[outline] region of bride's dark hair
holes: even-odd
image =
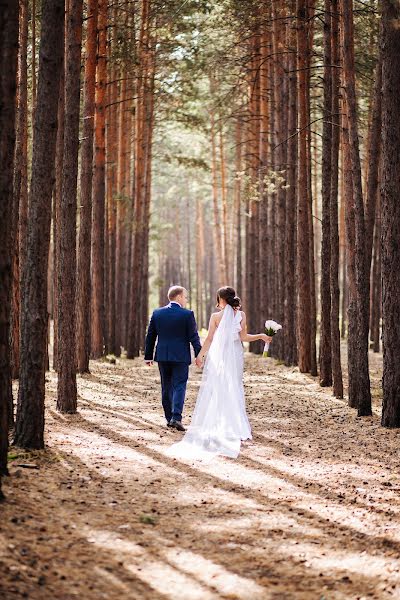
[[[241,308],[241,302],[240,298],[236,296],[235,290],[232,287],[226,286],[218,289],[217,294],[217,306],[218,308],[220,299],[222,299],[234,309],[238,309]]]

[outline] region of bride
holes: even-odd
[[[243,341],[250,342],[261,340],[269,343],[273,339],[264,334],[247,334],[246,314],[240,310],[241,302],[232,287],[221,287],[217,293],[217,307],[221,312],[212,314],[209,325],[208,334],[201,351],[196,360],[197,366],[202,367],[206,356],[202,380],[191,423],[183,439],[171,447],[169,453],[174,456],[205,459],[217,454],[233,458],[239,455],[241,440],[252,439],[250,425],[246,414],[243,381]]]

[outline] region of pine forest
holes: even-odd
[[[0,597],[6,600],[100,599],[381,600],[400,597],[400,0],[0,0]],[[226,285],[243,313],[240,337],[244,351],[244,398],[252,433],[235,460],[222,456],[209,461],[173,458],[169,448],[182,437],[164,417],[165,402],[175,403],[174,375],[166,393],[166,371],[151,364],[147,354],[158,307],[174,305],[174,293],[188,294],[181,306],[194,318],[203,349],[190,367],[183,423],[188,428],[211,368],[214,341],[222,331]],[[264,344],[271,318],[282,326],[266,351]],[[228,406],[232,394],[229,382],[225,390]],[[160,328],[157,353],[164,347]]]

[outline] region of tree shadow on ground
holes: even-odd
[[[267,460],[262,462],[256,459],[242,453],[240,457],[241,464],[246,465],[254,469],[269,473],[272,476],[290,483],[300,489],[307,494],[318,495],[324,500],[333,501],[343,505],[344,498],[342,490],[334,491],[332,487],[314,479],[308,479],[279,469],[271,465]],[[165,427],[151,421],[142,417],[134,417],[123,411],[116,412],[105,408],[100,403],[83,401],[85,405],[110,415],[115,418],[122,419],[134,425],[144,425],[153,429],[164,435],[170,433]],[[259,444],[260,446],[273,447],[284,453],[293,448],[293,442],[286,442],[278,441],[261,433],[256,433],[257,440],[262,440]],[[358,497],[356,502],[354,508],[360,509],[361,508],[365,509],[372,513],[380,514],[383,512],[382,508],[365,503]],[[290,456],[294,459],[300,456],[312,461],[312,452],[307,452],[297,447],[295,450],[290,452]],[[364,484],[364,480],[347,474],[346,477],[346,485],[350,484],[355,488]],[[400,518],[399,513],[386,507],[384,511],[387,516],[398,519]],[[354,492],[348,492],[354,499]]]
[[[348,593],[350,582],[362,593],[368,594],[372,588],[382,582],[379,578],[351,572],[351,580],[345,567],[338,568],[333,577],[323,572],[316,572],[305,564],[305,560],[292,558],[283,548],[293,542],[298,544],[299,534],[281,529],[268,531],[275,541],[274,546],[275,557],[278,561],[278,568],[272,567],[267,560],[261,566],[258,560],[253,566],[254,557],[253,552],[257,555],[260,551],[267,554],[271,551],[271,544],[266,540],[263,548],[259,546],[260,532],[256,524],[237,535],[238,543],[235,548],[231,542],[229,549],[221,548],[221,535],[217,532],[207,531],[208,550],[207,555],[215,567],[222,567],[229,573],[243,576],[243,567],[246,566],[247,578],[261,583],[270,594],[261,598],[282,598],[286,596],[280,592],[275,596],[270,588],[282,584],[283,579],[289,588],[293,586],[300,593],[313,589],[317,578],[321,587],[326,586],[337,591],[342,588],[344,593]],[[146,559],[151,563],[161,563],[194,579],[201,585],[205,585],[204,578],[194,574],[187,565],[179,566],[179,552],[185,550],[191,553],[195,562],[203,559],[204,545],[196,543],[199,533],[194,523],[191,527],[191,535],[187,538],[181,535],[177,538],[175,533],[180,531],[179,524],[166,531],[159,532],[157,528],[148,527],[146,534]],[[331,536],[329,532],[322,541],[320,536],[303,533],[301,535],[301,543],[322,546],[329,555]],[[77,457],[63,452],[63,457],[72,468],[80,472],[90,473],[93,477],[98,478],[99,474],[95,472]],[[99,529],[100,515],[96,515],[90,531],[111,536],[111,542],[118,546],[118,542],[114,540],[112,532],[107,525]],[[169,560],[164,546],[167,539],[169,550],[172,544],[178,551],[177,562]],[[118,538],[135,543],[137,536],[124,530],[118,532]],[[348,551],[361,551],[355,539],[346,539],[345,544]],[[214,479],[196,471],[194,477],[200,476],[202,486]],[[207,587],[213,592],[218,593],[218,589],[209,581]],[[109,477],[100,477],[103,485],[110,485]],[[244,517],[243,508],[238,511],[236,516],[240,519]],[[227,540],[231,539],[231,533],[228,526],[226,532]],[[303,524],[305,528],[310,526],[308,518]],[[284,512],[289,508],[280,506],[279,510]],[[88,517],[86,513],[82,519],[87,523]],[[245,491],[235,489],[235,493],[245,493]],[[288,591],[287,598],[300,597],[293,596]],[[248,510],[250,520],[254,515]],[[349,535],[348,527],[342,529]],[[323,522],[330,527],[330,523]],[[285,533],[284,539],[280,536]]]
[[[194,480],[203,489],[210,487],[217,487],[221,490],[241,496],[247,500],[251,499],[263,508],[279,512],[284,520],[295,519],[301,531],[300,535],[284,529],[272,530],[274,538],[284,535],[285,541],[280,541],[279,546],[287,545],[291,539],[303,545],[311,544],[322,545],[328,554],[332,550],[337,548],[337,539],[340,535],[342,547],[349,553],[355,553],[366,552],[391,558],[394,550],[397,554],[400,550],[400,545],[388,539],[368,535],[348,526],[342,526],[309,510],[295,506],[292,502],[278,501],[245,486],[230,483],[216,476],[170,458],[158,451],[145,445],[127,438],[119,433],[102,426],[96,425],[97,431],[103,436],[114,442],[130,447],[134,445],[135,449],[157,461],[162,469],[169,466],[173,472],[178,471],[182,475]],[[366,594],[371,589],[371,585],[377,585],[382,582],[380,578],[369,577],[352,572],[351,577],[353,582]],[[253,572],[251,561],[248,556],[249,547],[247,543],[245,552],[234,550],[235,562],[242,563],[247,558],[249,572],[257,579],[257,570]],[[84,428],[93,424],[80,415],[72,420],[74,425]],[[255,526],[247,526],[245,530],[246,538],[251,538],[260,532]],[[242,506],[236,515],[239,519],[247,516],[251,519],[254,515],[252,510],[246,512]],[[217,549],[216,555],[220,560],[218,547],[219,539],[217,535],[213,543]],[[306,582],[311,569],[305,568],[302,576]],[[339,575],[346,576],[347,570],[343,566],[339,569]],[[319,530],[318,535],[308,534],[306,530]],[[290,552],[283,555],[286,562],[290,559]],[[232,564],[230,559],[225,563],[222,558],[222,562],[227,567]],[[346,580],[343,584],[343,591],[349,588]],[[207,533],[211,543],[215,535]],[[292,567],[300,568],[298,562],[294,561]],[[342,585],[334,578],[335,586]],[[229,553],[232,559],[232,549]],[[309,501],[312,502],[312,494]]]

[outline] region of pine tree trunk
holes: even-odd
[[[310,276],[310,284],[311,300],[310,305],[311,353],[311,366],[310,373],[314,376],[318,376],[316,342],[317,324],[316,320],[317,314],[316,280],[315,257],[315,246],[313,216],[313,208],[317,200],[313,198],[312,181],[312,133],[310,124],[307,128],[307,163],[308,167],[307,171],[309,198],[309,233],[310,237],[309,244]],[[313,46],[315,4],[315,0],[309,0],[307,4],[307,35],[308,45],[306,79],[307,108],[308,112],[308,123],[311,123],[311,80],[310,76],[312,64],[311,57],[311,50]]]
[[[32,162],[28,223],[27,253],[21,292],[21,361],[20,382],[16,423],[15,445],[27,448],[43,448],[45,379],[45,368],[47,337],[47,273],[51,218],[51,199],[54,180],[55,147],[56,141],[58,100],[63,48],[64,6],[63,0],[43,0],[42,9],[42,25],[39,64],[39,77],[33,139]]]
[[[310,276],[310,307],[309,312],[311,336],[310,342],[311,348],[311,361],[310,374],[315,377],[318,375],[317,358],[316,338],[317,330],[317,324],[316,320],[317,314],[316,276],[315,269],[315,242],[314,237],[313,214],[314,199],[312,193],[311,145],[311,135],[309,135],[307,142],[308,183],[309,198],[310,198],[308,215],[309,223],[309,231],[310,235],[309,246],[309,260],[310,264],[309,268]],[[309,122],[312,120],[309,116]]]
[[[15,124],[17,56],[18,52],[18,2],[14,0],[0,0],[0,162],[1,166],[0,175],[0,333],[0,501],[3,497],[1,490],[1,476],[7,474],[8,426],[10,405],[12,407],[12,388],[10,354],[11,350],[10,343],[12,277],[12,255],[13,187],[14,154],[15,148]]]
[[[129,278],[131,254],[130,253],[130,247],[132,227],[132,202],[134,195],[132,192],[134,185],[133,169],[134,127],[134,120],[132,112],[132,100],[126,103],[125,116],[125,133],[127,141],[124,162],[124,173],[125,177],[124,190],[124,202],[122,214],[120,215],[122,236],[121,265],[122,293],[120,333],[120,346],[116,348],[119,353],[121,345],[126,349],[127,341],[129,307],[130,287],[131,282]],[[130,77],[132,72],[132,65],[126,67],[126,78]],[[131,33],[131,43],[134,44],[134,33]],[[133,26],[131,32],[135,30]],[[127,89],[126,95],[129,96]]]
[[[368,158],[368,171],[365,213],[366,227],[366,247],[367,275],[370,271],[372,255],[373,234],[375,221],[377,198],[379,183],[379,172],[381,148],[382,114],[382,66],[380,58],[376,67],[372,114],[369,143]]]
[[[150,219],[151,193],[153,133],[154,125],[154,89],[155,67],[155,40],[153,39],[149,44],[150,55],[149,60],[149,67],[147,83],[146,120],[146,149],[147,147],[145,182],[144,190],[145,206],[144,236],[143,251],[144,256],[143,267],[143,271],[141,276],[142,286],[142,300],[141,327],[139,333],[139,346],[140,350],[144,350],[144,343],[148,319],[149,305],[149,241]]]
[[[320,295],[321,307],[320,342],[319,362],[320,368],[320,385],[324,387],[332,385],[331,336],[331,294],[330,281],[331,259],[331,210],[332,158],[332,138],[333,134],[332,119],[332,72],[331,31],[332,23],[331,15],[332,5],[331,0],[325,0],[324,13],[324,95],[323,118],[322,161],[322,232],[321,255]]]
[[[228,210],[227,200],[226,177],[225,152],[224,143],[224,138],[222,124],[219,129],[219,140],[220,162],[221,184],[222,217],[223,230],[223,247],[224,261],[226,276],[226,282],[231,281],[230,263],[231,264],[229,237]]]
[[[63,61],[60,83],[58,106],[56,149],[55,168],[55,184],[53,190],[53,219],[54,259],[53,300],[53,328],[54,332],[53,341],[53,369],[58,372],[58,309],[59,305],[58,298],[58,275],[60,268],[59,262],[61,233],[60,232],[60,216],[62,200],[62,187],[63,173],[64,151],[65,100],[65,70]],[[64,49],[65,47],[65,38],[64,40]]]
[[[129,331],[127,349],[128,359],[139,355],[140,349],[143,345],[145,329],[147,324],[148,300],[148,235],[150,212],[151,152],[154,106],[154,49],[151,44],[155,44],[150,35],[151,23],[150,0],[144,0],[143,4],[142,19],[139,41],[139,54],[138,59],[141,66],[137,82],[137,98],[135,132],[136,136],[135,145],[135,179],[134,228],[132,251],[131,272],[131,281],[135,291],[135,298],[131,293],[131,302],[129,318]]]
[[[400,178],[400,106],[399,102],[400,86],[400,32],[398,25],[400,18],[400,3],[389,0],[382,0],[382,76],[383,88],[382,107],[382,173],[381,208],[382,286],[383,352],[383,392],[382,425],[386,427],[400,427],[400,311],[400,205],[399,200]]]
[[[117,208],[116,193],[122,194],[122,190],[121,183],[117,175],[117,168],[123,161],[118,154],[118,112],[116,101],[118,91],[116,83],[112,83],[108,86],[109,98],[109,107],[106,113],[106,125],[107,169],[106,173],[107,203],[107,230],[106,234],[107,254],[107,259],[106,264],[108,285],[106,297],[107,301],[106,306],[107,333],[106,342],[106,353],[116,355],[116,304],[117,300],[116,295],[116,251],[117,229]],[[120,102],[119,107],[119,115],[122,120],[125,109],[125,102]],[[116,73],[113,68],[111,71],[111,81],[115,81]],[[121,204],[121,195],[118,203]]]
[[[201,220],[201,208],[200,199],[196,197],[196,217],[195,238],[196,242],[195,251],[195,272],[196,306],[196,310],[198,325],[201,329],[202,325],[200,303],[200,282],[202,277],[201,270],[202,259],[200,243],[200,238],[201,234],[200,230]]]
[[[270,151],[269,136],[269,117],[270,105],[268,92],[269,82],[268,37],[267,24],[263,23],[261,27],[260,48],[260,69],[259,73],[260,83],[260,111],[259,154],[260,159],[259,180],[259,192],[260,196],[259,217],[259,277],[260,283],[259,288],[260,301],[259,306],[260,316],[259,314],[261,328],[270,313],[269,305],[270,283],[268,279],[268,265],[270,258],[270,253],[268,229],[268,207],[270,199],[268,192],[267,178],[268,174],[268,163]],[[267,20],[269,11],[264,15]],[[235,143],[240,144],[240,137]],[[237,169],[240,170],[240,163]]]
[[[62,186],[62,199],[60,215],[60,247],[58,281],[58,381],[57,409],[64,413],[75,413],[77,405],[76,366],[76,333],[75,329],[76,315],[76,221],[79,133],[80,101],[80,78],[83,4],[82,0],[70,0],[66,22],[65,70],[65,118],[64,141],[64,160]]]
[[[81,156],[80,191],[80,215],[77,266],[77,298],[76,321],[76,354],[77,372],[82,373],[89,372],[90,342],[91,266],[91,243],[93,155],[96,65],[98,5],[98,0],[89,0],[87,11],[88,16],[86,37],[85,56],[84,95]]]
[[[251,321],[253,330],[261,331],[265,322],[261,311],[260,290],[261,286],[260,275],[260,201],[255,201],[251,210],[252,218],[252,234],[254,241],[254,247],[253,254],[255,278],[252,286],[254,295],[252,305],[252,312]],[[256,83],[254,91],[255,97],[255,103],[254,107],[255,113],[255,118],[253,122],[254,140],[253,157],[251,169],[251,178],[255,186],[259,183],[260,161],[259,150],[261,125],[260,116],[260,63],[259,54],[260,40],[259,27],[257,28],[256,49]],[[262,354],[264,345],[260,340],[249,345],[250,350],[257,354]]]
[[[297,200],[296,189],[298,144],[297,129],[297,82],[296,59],[296,31],[294,23],[290,28],[289,33],[289,102],[288,125],[287,164],[287,183],[289,187],[287,191],[286,204],[285,249],[285,317],[284,321],[285,331],[284,359],[287,366],[297,364],[296,317],[296,249],[295,240]],[[292,0],[290,7],[291,14],[295,13],[295,1]]]
[[[186,204],[186,235],[187,263],[187,288],[190,294],[192,293],[192,272],[191,259],[192,255],[191,250],[191,221],[190,208],[189,189],[187,193]],[[193,301],[190,295],[189,306],[193,309]]]
[[[249,189],[249,214],[247,235],[246,258],[246,308],[249,330],[259,329],[259,322],[262,317],[260,310],[260,247],[259,236],[260,232],[259,221],[259,201],[253,197],[252,190],[259,182],[260,109],[260,59],[259,55],[260,39],[259,24],[257,19],[254,26],[250,49],[251,57],[249,80],[249,128],[247,149]],[[262,353],[262,345],[258,342],[252,342],[249,346],[250,351],[256,353]]]
[[[214,214],[214,238],[215,250],[219,266],[218,273],[218,285],[227,285],[226,266],[224,258],[223,233],[221,224],[221,220],[218,196],[218,181],[217,176],[218,170],[216,152],[216,132],[214,112],[212,110],[210,114],[211,133],[212,181],[213,208]]]
[[[276,169],[283,178],[287,177],[286,167],[287,149],[285,141],[287,137],[287,119],[288,115],[287,108],[288,103],[287,90],[286,67],[285,63],[286,57],[284,41],[285,37],[285,25],[283,18],[285,13],[284,2],[273,2],[273,49],[275,65],[275,108],[276,142],[277,147],[275,151],[276,161]],[[285,248],[286,206],[286,195],[285,182],[278,183],[278,189],[275,195],[276,207],[276,240],[275,252],[276,270],[274,284],[276,291],[276,303],[275,314],[278,322],[285,324],[285,281],[282,275],[285,271]],[[285,333],[274,340],[273,349],[274,355],[282,360],[285,352],[284,346],[285,338]]]
[[[95,105],[94,158],[94,169],[92,195],[92,222],[91,251],[92,269],[91,292],[91,358],[100,358],[104,352],[105,330],[105,270],[104,266],[105,252],[104,232],[105,228],[105,102],[107,71],[106,49],[107,35],[107,0],[98,0],[98,52],[97,59]]]
[[[126,241],[127,263],[126,269],[125,300],[124,312],[125,316],[125,322],[123,326],[123,342],[124,348],[128,350],[131,343],[132,330],[133,324],[132,299],[135,284],[132,278],[134,255],[134,230],[135,226],[134,222],[136,195],[136,146],[137,128],[136,116],[137,100],[134,100],[130,107],[131,117],[131,138],[129,147],[130,163],[130,181],[129,185],[130,197],[127,209],[128,221],[126,229]],[[134,83],[135,95],[137,88],[137,80],[135,79]],[[166,273],[167,271],[167,263],[166,265]]]
[[[343,146],[344,142],[343,131],[341,130],[340,136],[341,141],[339,145],[340,151],[340,159],[341,169],[339,170],[340,182],[340,201],[339,224],[339,248],[341,252],[341,261],[340,265],[341,273],[341,288],[342,292],[341,301],[341,323],[340,328],[341,334],[341,338],[345,339],[346,335],[348,298],[348,291],[346,282],[347,274],[347,255],[346,246],[347,242],[346,238],[345,209],[345,175],[343,167],[344,161],[344,150]],[[341,122],[343,124],[343,118]]]
[[[381,149],[382,109],[382,71],[381,56],[379,56],[376,68],[376,72],[371,113],[371,122],[369,130],[369,141],[367,167],[368,166],[365,210],[366,232],[366,275],[368,291],[368,317],[370,321],[370,332],[369,339],[374,340],[374,347],[379,346],[380,294],[380,288],[378,297],[379,306],[373,306],[376,290],[371,284],[371,279],[376,283],[373,277],[371,266],[372,266],[373,244],[380,244],[380,233],[377,237],[376,214],[378,198],[379,176]],[[378,249],[376,249],[374,262],[375,276],[377,271],[378,262],[380,261],[380,254]],[[371,319],[372,310],[375,312],[375,317],[378,317],[378,333],[376,341],[376,319],[372,324]]]
[[[36,106],[37,94],[37,83],[36,50],[36,0],[32,0],[31,24],[32,32],[32,61],[31,65],[32,79],[32,123],[34,122],[35,110]]]
[[[338,22],[338,0],[331,0],[331,6],[332,16],[331,27],[332,63],[333,67],[332,72],[332,125],[331,170],[330,203],[330,248],[331,252],[330,269],[331,311],[330,317],[331,321],[331,351],[333,387],[333,393],[336,398],[343,398],[343,384],[341,362],[339,319],[340,305],[339,271],[340,261],[340,255],[338,213],[338,187],[339,165],[340,126],[339,109],[339,91],[340,81],[339,70],[340,58]]]
[[[145,38],[146,32],[146,23],[148,16],[149,1],[145,0],[143,4],[142,17],[138,46],[138,61],[139,65],[136,88],[137,92],[137,98],[135,110],[135,147],[134,176],[135,180],[134,195],[133,225],[131,255],[131,271],[130,276],[132,289],[135,289],[135,298],[131,292],[129,314],[129,328],[127,344],[127,358],[135,358],[139,353],[138,342],[140,329],[141,313],[141,279],[143,260],[142,252],[143,248],[143,233],[144,214],[143,183],[145,167],[145,154],[144,123],[145,119],[144,106],[145,83],[143,69],[146,42]]]
[[[130,129],[129,124],[131,120],[129,114],[129,107],[127,104],[127,85],[128,69],[125,67],[121,72],[122,79],[120,96],[121,100],[118,124],[118,149],[117,188],[118,196],[116,222],[116,271],[115,302],[117,319],[115,352],[119,355],[121,346],[124,346],[126,314],[126,307],[127,255],[126,251],[127,241],[127,216],[126,206],[128,198],[129,183],[126,180],[126,172],[130,170],[127,158],[127,154],[130,142]]]
[[[65,65],[64,60],[65,56],[66,32],[66,11],[64,14],[64,42],[58,101],[57,126],[55,165],[55,183],[53,188],[52,201],[52,223],[53,245],[53,267],[51,287],[53,312],[52,316],[53,320],[53,357],[52,364],[53,368],[57,373],[58,369],[57,359],[58,355],[58,311],[59,307],[58,296],[58,275],[60,268],[59,262],[61,233],[60,232],[60,215],[62,200],[62,191],[64,148],[65,100]],[[46,365],[46,370],[50,369],[50,365]],[[48,285],[50,285],[49,278]]]
[[[276,241],[276,208],[275,195],[271,194],[268,204],[268,249],[269,257],[267,267],[268,271],[267,278],[271,284],[269,287],[268,298],[269,310],[272,315],[276,315],[277,301],[274,282],[276,279],[276,259],[275,255]],[[275,104],[272,100],[269,104],[269,129],[270,133],[269,138],[270,143],[269,162],[269,168],[268,173],[270,177],[276,168],[276,152],[275,147],[277,144],[275,121],[276,123]],[[269,88],[268,93],[271,100],[274,96],[275,82],[275,72],[276,68],[274,60],[271,60],[269,66]],[[273,55],[272,42],[268,51]],[[274,345],[270,348],[273,352]]]
[[[13,283],[12,306],[12,327],[11,331],[12,341],[12,352],[11,359],[13,379],[17,379],[19,375],[20,331],[20,255],[19,248],[21,239],[19,229],[20,205],[26,205],[27,187],[27,139],[28,133],[27,129],[28,107],[27,68],[28,22],[28,0],[20,0],[19,7],[19,20],[20,24],[19,39],[18,72],[18,85],[16,123],[16,133],[14,183],[14,200],[13,213],[12,244],[14,249],[13,256]],[[13,425],[14,418],[12,410],[9,415],[10,425]]]
[[[205,286],[203,282],[207,281],[206,271],[207,267],[207,254],[205,251],[205,238],[204,205],[200,203],[200,223],[201,227],[200,240],[200,249],[202,258],[201,269],[201,273],[202,281],[201,285],[200,294],[201,309],[202,321],[202,328],[208,326],[206,311],[207,309],[206,284]]]
[[[371,324],[370,322],[371,338],[373,344],[372,348],[375,353],[380,352],[380,331],[381,309],[382,302],[381,285],[381,230],[380,207],[380,196],[378,192],[374,232],[373,249],[372,278],[371,279],[371,292],[370,296],[371,300]]]
[[[242,189],[240,175],[242,168],[242,123],[240,119],[238,119],[236,125],[235,150],[235,170],[236,174],[235,181],[235,205],[236,241],[236,259],[234,285],[238,291],[239,295],[243,294],[242,249],[242,200],[241,195]]]
[[[342,112],[342,147],[343,159],[342,163],[343,183],[343,195],[342,197],[345,208],[346,242],[345,265],[346,263],[346,279],[343,288],[347,290],[347,341],[348,363],[348,381],[349,405],[355,408],[354,399],[357,393],[357,373],[354,363],[354,358],[356,354],[357,334],[356,320],[357,316],[356,291],[355,256],[355,233],[354,214],[353,191],[353,181],[350,166],[351,159],[350,155],[348,125],[348,118],[346,114]]]
[[[307,102],[307,76],[306,72],[309,51],[307,35],[307,5],[306,0],[297,0],[297,11],[298,27],[297,31],[298,49],[298,92],[299,114],[299,151],[298,174],[298,189],[297,260],[298,304],[298,350],[299,368],[301,372],[311,372],[311,320],[310,316],[311,292],[310,260],[309,249],[310,240],[309,219],[309,201],[307,150],[308,109]]]
[[[349,371],[354,369],[355,385],[349,391],[349,404],[358,409],[358,416],[367,416],[372,414],[368,359],[368,332],[369,326],[368,303],[368,289],[366,267],[366,257],[364,207],[362,189],[357,122],[358,124],[355,82],[353,19],[353,0],[342,1],[343,40],[342,44],[343,60],[343,69],[345,88],[345,104],[348,120],[349,155],[350,163],[345,168],[351,168],[353,182],[353,208],[348,217],[354,221],[355,263],[354,299],[355,305],[353,314],[355,331],[354,344],[349,354]]]

